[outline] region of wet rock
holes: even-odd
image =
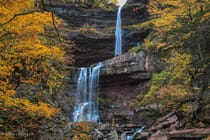
[[[166,140],[181,139],[185,140],[192,139],[201,139],[207,137],[210,133],[210,128],[199,128],[187,129],[183,129],[183,119],[182,119],[178,117],[176,112],[174,111],[162,117],[158,119],[157,119],[153,126],[148,129],[147,132],[149,132],[151,136],[150,136],[146,139],[151,140],[160,140],[164,139]],[[200,125],[204,127],[206,125],[201,124]]]
[[[68,38],[73,40],[76,46],[72,49],[71,53],[73,53],[75,61],[75,67],[86,67],[98,62],[114,57],[115,41],[114,30],[116,22],[117,8],[115,5],[109,5],[108,7],[113,10],[107,10],[103,8],[94,8],[87,4],[66,4],[57,3],[53,4],[47,4],[46,6],[47,10],[55,12],[60,18],[64,19],[64,21],[68,28],[72,28],[67,34]],[[130,0],[125,6],[122,10],[122,26],[127,25],[124,27],[131,25],[140,23],[145,21],[148,19],[148,15],[146,11],[146,1],[140,1]],[[149,31],[147,30],[140,30],[138,31],[125,28],[123,31],[123,52],[127,52],[130,48],[136,45],[136,42],[142,42],[147,35]],[[80,30],[81,27],[86,30]]]
[[[145,72],[145,56],[144,52],[140,51],[140,52],[127,53],[113,58],[105,61],[104,60],[103,65],[101,69],[101,74],[102,76],[113,75],[126,74],[138,72]],[[146,77],[142,77],[141,79],[146,79]],[[136,77],[134,76],[136,79],[137,77],[136,75]],[[142,76],[144,76],[143,74]],[[151,78],[150,76],[149,78]]]
[[[110,125],[109,123],[104,123],[106,124],[102,123],[104,124],[100,123],[98,126],[98,128],[100,131],[103,130],[101,131],[105,130],[109,130],[111,126]]]
[[[177,139],[181,139],[185,140],[190,139],[201,139],[209,136],[210,132],[210,128],[197,128],[193,129],[188,129],[176,130],[169,132],[162,132],[155,136],[152,136],[147,139],[152,140],[159,140],[166,139],[164,140]]]
[[[157,135],[159,136],[152,136],[147,139],[148,140],[168,140],[168,137],[166,136],[159,135],[161,136]]]
[[[93,137],[98,139],[102,139],[104,136],[104,134],[100,131],[98,129],[94,129],[94,132]]]
[[[124,134],[121,134],[120,140],[126,140],[126,135],[127,137],[126,133],[122,133]]]
[[[123,124],[119,126],[120,128],[124,129],[128,128],[129,129],[139,128],[141,126],[134,124]]]
[[[118,140],[118,134],[116,130],[114,130],[110,132],[107,137],[108,139],[109,140]]]
[[[154,125],[148,130],[153,131],[158,131],[163,129],[167,129],[166,128],[170,130],[172,130],[176,128],[178,126],[179,120],[176,114],[176,112],[172,112],[167,115],[158,119]]]
[[[148,132],[143,132],[139,134],[137,134],[136,139],[139,140],[145,140],[149,137],[150,133]]]

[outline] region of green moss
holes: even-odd
[[[128,52],[130,53],[133,52],[137,52],[141,50],[140,47],[134,46],[136,47],[132,47]]]
[[[142,51],[147,52],[147,51],[144,46],[145,45],[140,45],[142,46],[135,46],[131,48],[128,52],[130,53],[133,52],[137,52]]]
[[[98,99],[98,103],[101,104],[107,104],[108,103],[108,99],[103,98],[99,97]]]

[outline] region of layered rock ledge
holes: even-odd
[[[117,7],[114,5],[108,5],[103,8],[92,7],[91,5],[85,4],[60,4],[52,1],[52,4],[46,3],[46,10],[55,12],[56,15],[64,20],[64,22],[69,31],[65,33],[64,37],[74,41],[75,45],[71,52],[74,56],[75,62],[74,67],[88,67],[91,65],[114,57],[115,41],[115,36],[114,36],[116,20],[117,11]],[[122,10],[122,15],[123,37],[123,52],[127,52],[131,47],[135,46],[137,42],[143,42],[144,38],[147,36],[148,32],[147,30],[140,30],[138,31],[127,28],[131,25],[134,25],[143,22],[147,20],[148,15],[146,11],[146,1],[141,1],[141,2],[134,0],[129,0],[125,6]]]
[[[101,122],[110,122],[114,118],[117,123],[121,125],[126,123],[131,124],[142,125],[143,121],[139,121],[143,118],[137,115],[133,109],[129,107],[129,104],[137,95],[145,93],[149,89],[151,82],[152,73],[148,69],[146,63],[146,57],[143,51],[127,53],[124,54],[102,62],[101,72],[100,77],[100,88],[99,92],[100,110]]]
[[[105,61],[101,62],[103,66],[102,65],[101,70],[99,88],[99,105],[100,105],[99,109],[101,121],[105,123],[111,123],[113,116],[115,119],[116,123],[119,123],[119,125],[128,124],[134,124],[140,126],[142,125],[142,118],[137,115],[135,110],[129,107],[129,103],[136,98],[137,95],[146,93],[150,86],[151,82],[152,73],[145,68],[146,61],[146,57],[143,51],[138,52],[126,53],[124,54]],[[75,78],[75,75],[78,75],[78,69],[75,69],[73,73],[74,73],[72,77],[65,77],[67,85],[66,87],[65,94],[69,96],[64,98],[65,99],[70,97],[73,99],[75,95],[76,90],[77,78]],[[72,110],[65,104],[69,103],[62,103],[63,111],[66,117],[71,117],[69,115]],[[92,65],[93,68],[96,65]],[[71,118],[68,119],[71,120]]]
[[[116,75],[123,74],[138,73],[142,73],[146,72],[146,59],[145,55],[143,51],[141,51],[139,52],[125,53],[125,54],[118,56],[117,56],[113,58],[102,62],[101,75],[102,76]]]

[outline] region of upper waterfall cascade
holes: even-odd
[[[126,4],[127,0],[118,0],[118,4],[117,5],[121,7],[122,7]]]
[[[121,11],[123,7],[127,1],[128,0],[118,0],[118,4],[119,6],[117,14],[116,28],[115,35],[115,56],[121,55],[122,53],[122,34],[121,23],[122,25],[121,16]]]

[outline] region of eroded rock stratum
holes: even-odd
[[[113,5],[109,5],[108,8],[94,8],[87,4],[53,4],[46,3],[46,8],[50,11],[54,11],[60,18],[64,19],[65,24],[67,29],[68,27],[70,32],[62,33],[64,37],[73,40],[76,46],[72,50],[74,57],[75,61],[74,65],[77,67],[87,67],[98,62],[114,57],[114,51],[115,39],[114,35],[116,20],[117,7]],[[148,33],[146,30],[136,31],[129,29],[129,26],[143,22],[147,20],[148,15],[146,11],[146,2],[144,1],[139,2],[139,1],[130,0],[122,10],[122,25],[124,29],[123,32],[123,52],[127,52],[131,47],[135,46],[137,42],[142,42]]]
[[[74,66],[78,68],[83,67],[89,67],[101,62],[103,63],[101,70],[99,96],[100,111],[101,121],[103,122],[110,123],[113,117],[118,124],[128,123],[134,123],[139,124],[143,122],[141,117],[138,117],[133,109],[129,107],[129,103],[138,95],[144,93],[150,88],[152,72],[150,72],[146,65],[146,55],[143,51],[130,53],[126,53],[131,47],[135,46],[137,42],[142,42],[149,32],[145,30],[133,30],[128,27],[137,24],[146,21],[148,16],[146,9],[146,1],[140,1],[130,0],[125,6],[122,11],[123,43],[123,50],[124,54],[120,56],[114,57],[115,39],[114,35],[116,20],[117,7],[113,5],[109,5],[104,8],[94,8],[87,4],[69,4],[49,3],[45,3],[45,8],[50,11],[54,11],[56,15],[64,20],[64,25],[68,32],[62,32],[61,34],[65,39],[74,41],[75,46],[72,50],[73,56],[75,60]],[[66,98],[60,104],[65,116],[71,120],[72,114],[71,113],[73,109],[71,106],[67,105],[69,100],[66,99],[70,98],[74,97],[76,89],[76,81],[73,77],[66,76],[66,88],[64,91],[64,97],[58,96],[58,98]],[[72,73],[76,74],[76,70]]]

